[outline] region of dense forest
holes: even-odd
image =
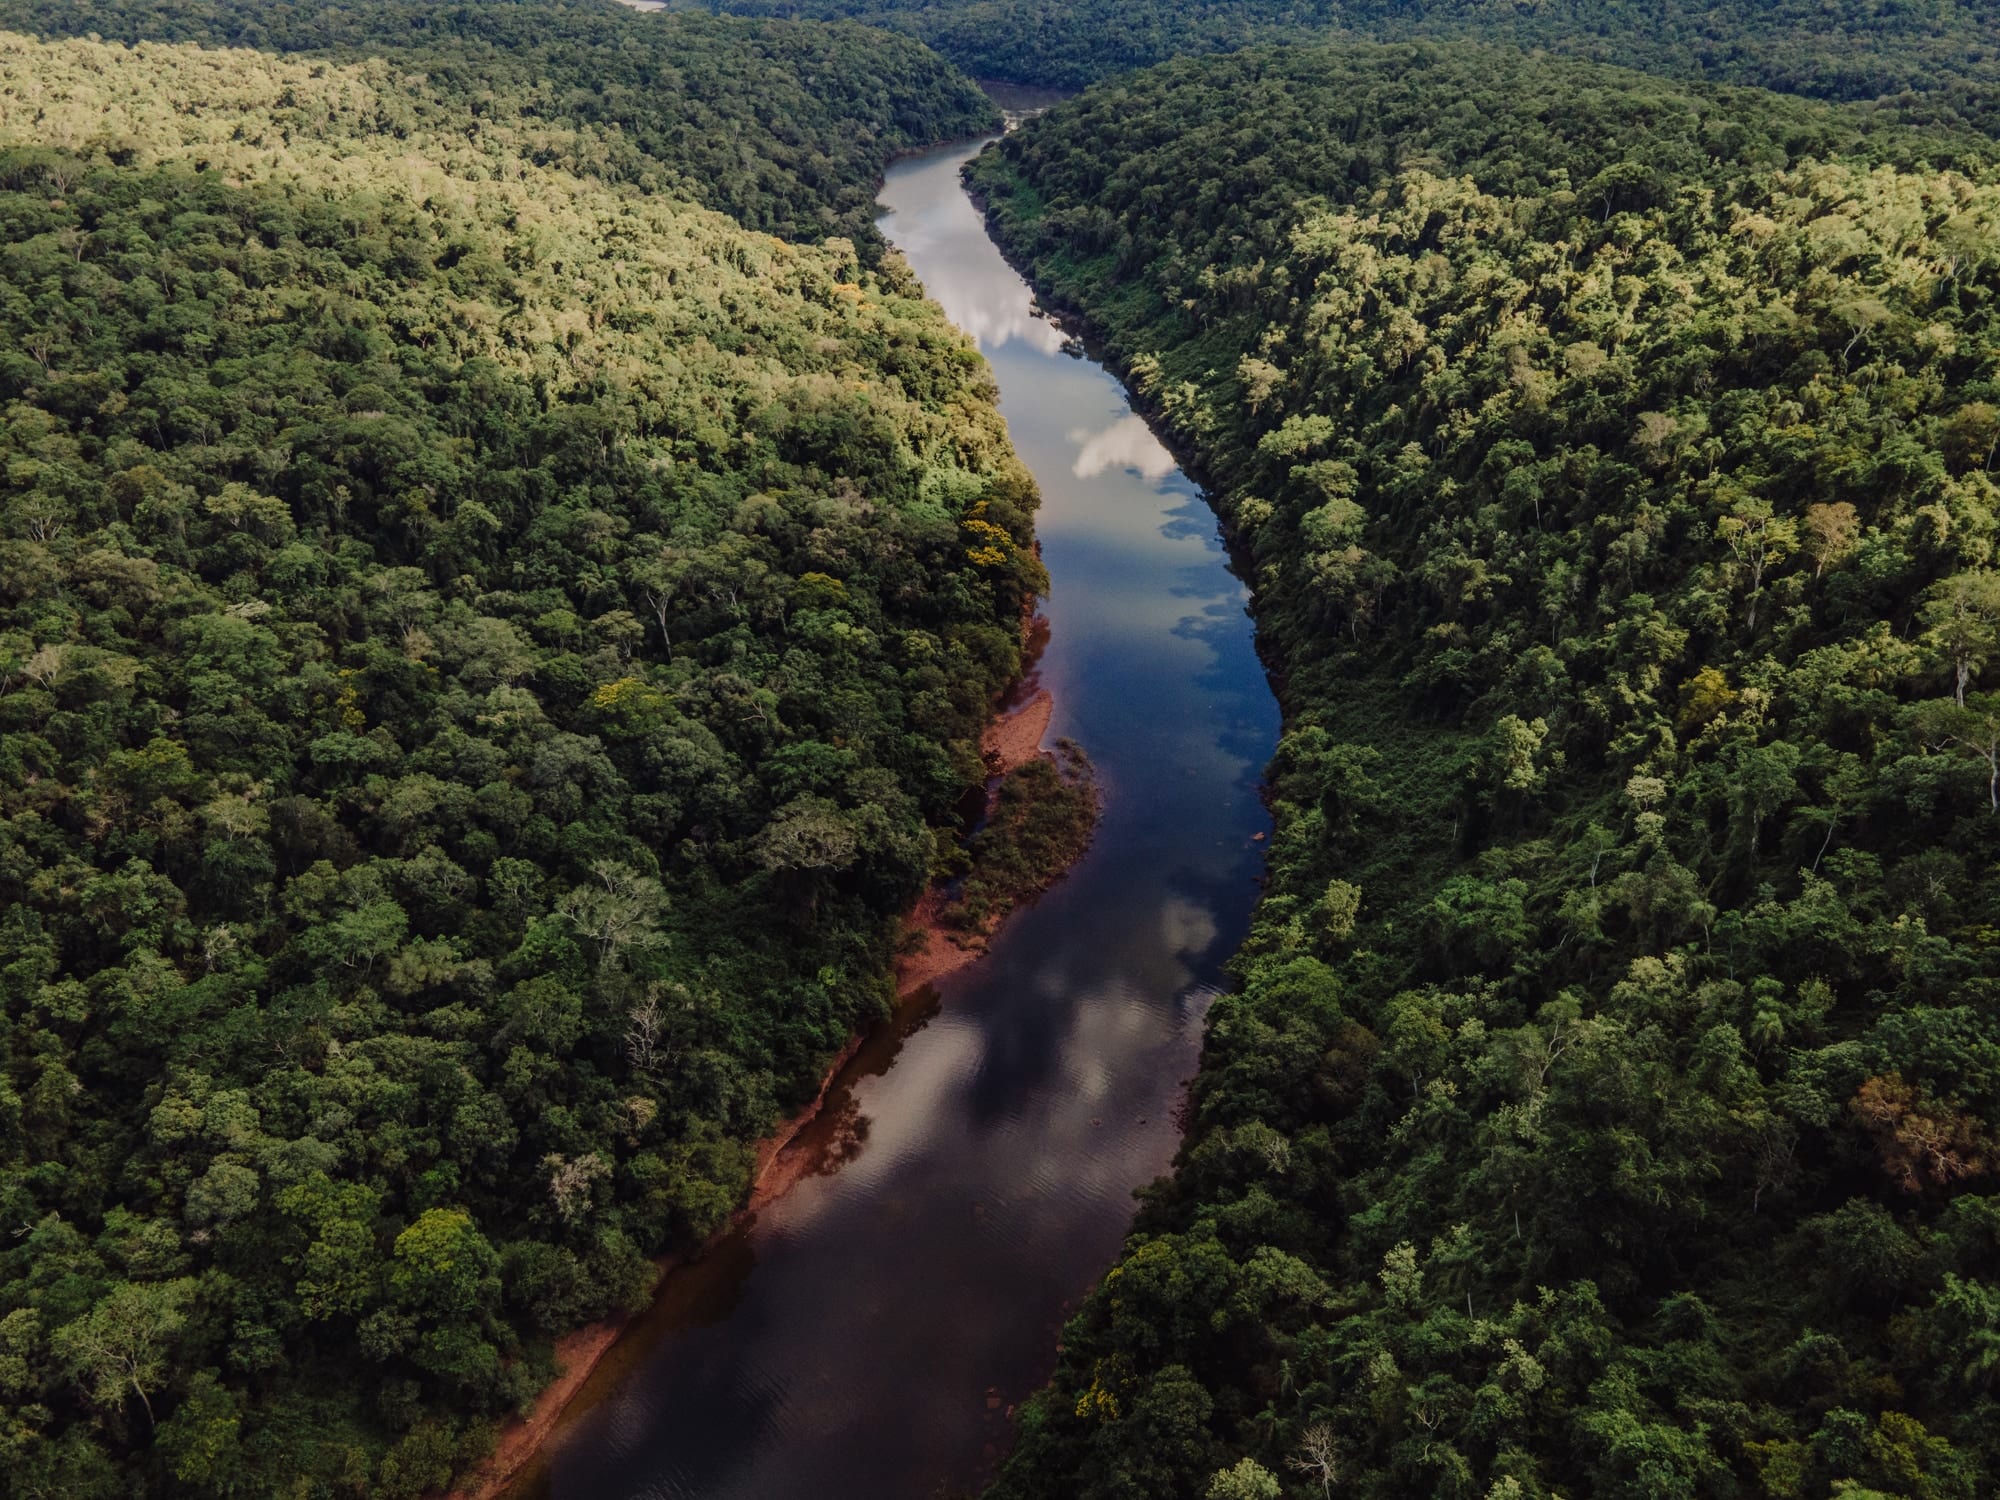
[[[600,0],[347,0],[92,0],[0,0],[0,28],[51,38],[87,36],[127,42],[166,41],[306,54],[336,63],[388,58],[426,83],[407,100],[409,129],[517,128],[535,131],[542,161],[580,173],[679,196],[729,214],[745,226],[792,239],[849,238],[872,266],[882,246],[873,222],[875,183],[884,161],[897,152],[997,126],[998,114],[979,90],[919,43],[862,27],[714,19],[698,15],[643,15]]]
[[[1148,1189],[1124,1255],[1064,1331],[1054,1384],[1027,1406],[992,1500],[1978,1498],[2000,1483],[2000,16],[1965,3],[1414,0],[696,0],[658,16],[585,0],[0,0],[0,1489],[28,1497],[415,1496],[449,1483],[550,1376],[556,1336],[647,1297],[657,1254],[698,1244],[743,1200],[757,1138],[813,1094],[828,1057],[889,1004],[902,912],[944,878],[966,942],[1083,846],[1095,805],[1076,749],[990,787],[979,741],[1038,588],[1033,482],[1011,451],[988,371],[873,228],[875,179],[895,152],[996,127],[996,110],[956,69],[1089,91],[1003,140],[970,169],[996,234],[1050,304],[1087,325],[1216,503],[1285,705],[1266,892],[1210,1027],[1174,1177]]]
[[[982,361],[891,257],[869,270],[846,238],[801,247],[661,193],[620,163],[674,104],[627,126],[399,57],[356,62],[0,34],[0,1418],[6,1492],[25,1497],[413,1495],[440,1484],[549,1373],[550,1336],[647,1295],[652,1254],[702,1237],[741,1199],[753,1140],[813,1091],[828,1054],[887,1004],[898,917],[941,862],[965,794],[985,781],[977,740],[994,694],[1016,671],[1023,604],[1042,578],[1030,546],[1034,487],[1011,453]],[[781,43],[810,52],[834,176],[777,170],[770,212],[789,226],[850,201],[895,131],[945,129],[971,106],[842,116],[842,99],[888,98],[901,45],[694,21],[688,73]],[[669,184],[700,173],[713,140],[655,148]],[[761,153],[759,112],[722,87],[745,108],[732,152]],[[763,189],[716,178],[706,186],[749,215]],[[916,68],[910,98],[937,98],[935,60]],[[768,56],[745,81],[792,75]]]
[[[1808,0],[1541,0],[1531,4],[1477,0],[1210,0],[1195,6],[1171,0],[706,0],[714,9],[741,14],[856,19],[916,35],[978,76],[1051,86],[1078,86],[1188,54],[1225,52],[1260,43],[1348,40],[1476,40],[1609,62],[1670,76],[1746,84],[1833,99],[1870,100],[1883,96],[1923,95],[1903,101],[1925,117],[1966,117],[1990,128],[2000,123],[2000,14],[1988,6],[1933,0],[1905,3],[1831,4]]]
[[[1854,1496],[1973,1500],[2000,1480],[2000,570],[2000,184],[1985,144],[1875,129],[1834,108],[1493,51],[1350,45],[1185,62],[1099,86],[991,148],[971,169],[997,231],[1050,303],[1080,311],[1210,489],[1248,574],[1288,724],[1269,784],[1278,826],[1239,992],[1216,1002],[1176,1176],[1150,1191],[1124,1256],[1065,1332],[1056,1384],[1028,1409],[997,1500]],[[1973,22],[1971,7],[1902,7],[1882,15]]]

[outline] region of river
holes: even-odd
[[[1052,584],[1038,681],[1056,697],[1052,735],[1076,738],[1096,761],[1104,792],[1103,820],[1090,853],[1057,887],[1006,923],[987,958],[943,982],[868,1041],[801,1142],[815,1170],[701,1261],[670,1278],[656,1306],[597,1371],[544,1462],[516,1492],[576,1500],[928,1500],[977,1488],[1010,1438],[1012,1408],[1048,1376],[1062,1319],[1112,1261],[1133,1213],[1132,1191],[1167,1169],[1176,1145],[1175,1106],[1196,1063],[1203,1016],[1248,921],[1267,823],[1257,784],[1275,743],[1279,714],[1255,655],[1244,588],[1229,571],[1212,512],[1099,365],[1072,355],[987,237],[958,173],[979,145],[959,145],[903,160],[887,172],[882,227],[935,297],[992,361],[1014,443],[1043,490],[1038,527]]]

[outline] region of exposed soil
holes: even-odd
[[[440,1500],[497,1500],[550,1438],[572,1400],[619,1338],[635,1315],[622,1315],[590,1324],[556,1340],[554,1354],[558,1372],[525,1416],[507,1422],[494,1450],[460,1485],[442,1496]],[[787,1153],[794,1140],[819,1114],[837,1077],[860,1048],[864,1038],[858,1032],[831,1062],[813,1100],[764,1139],[757,1148],[751,1189],[745,1204],[713,1238],[718,1240],[730,1227],[773,1202],[806,1174],[810,1153]],[[654,1261],[661,1283],[688,1257],[663,1255]]]
[[[619,1336],[628,1320],[616,1318],[587,1325],[557,1340],[554,1350],[558,1373],[525,1416],[509,1421],[501,1432],[495,1451],[479,1464],[458,1487],[446,1493],[441,1500],[495,1500],[543,1446],[561,1418],[566,1407]],[[663,1261],[663,1276],[673,1262]]]
[[[557,1339],[554,1352],[558,1373],[526,1414],[505,1424],[493,1453],[441,1500],[498,1500],[552,1436],[569,1405],[631,1321],[629,1314],[593,1323]],[[817,1117],[836,1078],[862,1045],[858,1033],[832,1061],[813,1100],[758,1145],[750,1194],[731,1224],[768,1206],[810,1172],[811,1152],[787,1152],[798,1135]],[[897,960],[896,977],[898,995],[905,997],[973,962],[984,952],[988,935],[948,931],[938,922],[939,894],[928,891],[906,919],[909,928],[922,942]],[[1053,717],[1054,697],[1042,688],[997,715],[984,732],[981,751],[994,780],[1040,756]],[[685,1258],[669,1255],[655,1261],[662,1282]]]
[[[982,747],[989,769],[996,775],[1017,769],[1042,753],[1042,744],[1051,723],[1054,709],[1053,695],[1043,688],[1035,693],[1018,707],[993,721],[985,731]]]
[[[898,994],[905,997],[973,962],[985,951],[990,932],[974,933],[946,928],[939,918],[944,898],[935,888],[925,893],[905,921],[911,934],[908,950],[899,957],[896,968]],[[992,777],[996,779],[1047,753],[1041,747],[1053,717],[1054,699],[1044,688],[990,723],[982,739],[983,754]]]

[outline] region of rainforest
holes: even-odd
[[[994,1500],[1979,1498],[2000,1484],[2000,33],[1966,6],[1088,0],[729,0],[644,14],[604,0],[0,1],[0,1462],[23,1497],[984,1494]],[[1055,87],[1025,113],[995,80]]]

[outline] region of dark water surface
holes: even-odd
[[[977,1487],[1010,1437],[1009,1411],[1048,1375],[1062,1318],[1112,1260],[1133,1212],[1132,1191],[1167,1168],[1177,1139],[1171,1112],[1196,1061],[1202,1017],[1249,917],[1266,820],[1256,785],[1277,736],[1278,713],[1254,653],[1244,589],[1228,571],[1211,512],[1100,367],[1062,353],[1062,334],[1032,313],[1030,291],[991,245],[958,175],[977,147],[961,145],[903,161],[886,178],[883,227],[929,289],[993,362],[1014,443],[1043,488],[1038,525],[1053,582],[1040,680],[1057,698],[1053,735],[1075,737],[1098,764],[1105,814],[1091,853],[1059,886],[1007,924],[986,960],[947,980],[869,1042],[801,1143],[815,1153],[813,1175],[668,1284],[658,1305],[606,1363],[532,1490],[569,1500],[921,1500]]]

